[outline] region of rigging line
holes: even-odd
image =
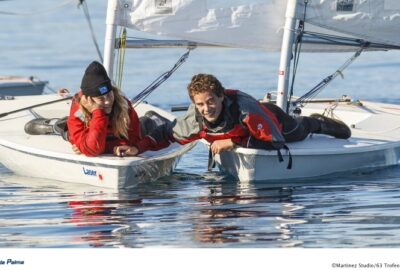
[[[304,5],[303,20],[299,22],[299,32],[298,36],[296,40],[294,54],[294,61],[292,77],[291,85],[290,90],[289,97],[286,108],[287,112],[289,112],[291,100],[293,95],[294,85],[295,80],[297,72],[298,64],[299,63],[300,55],[302,44],[302,39],[305,29],[305,23],[307,8],[308,0],[304,0]]]
[[[149,85],[133,98],[131,100],[134,104],[133,108],[134,107],[135,107],[151,94],[152,92],[168,79],[187,59],[190,53],[190,51],[194,49],[194,47],[189,47],[187,51],[181,56],[175,64],[170,70],[165,72],[158,77]]]
[[[313,98],[334,79],[338,76],[338,75],[343,76],[343,70],[347,68],[361,53],[363,50],[369,46],[369,43],[365,43],[359,50],[355,52],[353,56],[349,59],[332,74],[323,79],[322,81],[315,86],[308,92],[302,96],[292,103],[292,105],[297,106],[297,105],[307,103],[307,100],[309,100]]]
[[[305,31],[304,34],[305,37],[312,37],[325,41],[329,44],[334,44],[348,46],[354,46],[352,47],[363,45],[367,43],[367,41],[363,39],[358,38],[354,38],[344,37],[313,32]],[[386,44],[381,43],[369,42],[369,48],[386,49],[400,49],[400,47],[399,46]],[[305,42],[310,42],[307,38]]]
[[[341,37],[332,35],[325,34],[314,32],[305,31],[305,34],[319,38],[330,42],[334,44],[348,44],[343,42],[355,42],[359,44],[362,44],[364,41],[362,39],[352,38]]]
[[[40,11],[28,12],[24,12],[18,13],[20,12],[14,12],[0,11],[0,14],[5,15],[24,16],[34,16],[52,12],[55,10],[62,8],[62,7],[74,2],[78,1],[76,0],[67,0],[62,3],[58,5],[51,7],[47,9],[43,9],[39,12]]]
[[[122,85],[123,73],[124,64],[126,48],[126,28],[122,28],[121,30],[120,39],[119,38],[120,43],[118,52],[117,75],[117,85],[119,89],[122,89]]]
[[[158,39],[149,38],[141,37],[132,36],[128,36],[126,37],[130,39],[143,40],[151,40],[149,41],[154,40],[160,40]]]
[[[87,3],[87,1],[83,0],[79,0],[78,8],[80,6],[84,7],[83,8],[83,12],[84,10],[85,17],[88,23],[92,39],[94,44],[100,60],[103,62],[103,58],[100,50],[99,47],[94,31],[91,21],[91,20]]]
[[[295,48],[294,51],[294,56],[293,63],[294,61],[293,67],[292,78],[290,88],[289,97],[286,108],[287,112],[289,112],[290,106],[289,107],[293,94],[294,84],[297,72],[298,65],[300,56],[301,46],[302,33],[301,32],[303,30],[300,30],[300,35],[299,33],[298,39],[296,42]],[[301,29],[302,25],[299,29]]]

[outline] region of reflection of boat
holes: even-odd
[[[398,17],[400,6],[396,1],[379,1],[367,0],[363,1],[347,0],[308,1],[302,0],[262,1],[257,0],[209,1],[204,0],[160,1],[150,2],[142,0],[136,1],[124,1],[125,5],[117,6],[117,10],[125,11],[125,15],[118,18],[126,25],[142,31],[161,35],[186,39],[180,43],[195,46],[197,42],[219,46],[253,48],[281,52],[276,103],[282,108],[301,116],[307,116],[313,113],[322,113],[341,120],[351,127],[353,136],[347,140],[334,139],[323,135],[315,135],[301,142],[287,144],[293,158],[293,167],[289,167],[290,152],[282,150],[283,157],[286,162],[279,162],[276,151],[258,150],[239,148],[233,151],[224,152],[215,159],[222,170],[242,180],[261,180],[307,178],[347,171],[398,164],[400,153],[400,106],[394,105],[336,99],[315,103],[308,102],[333,79],[342,74],[344,69],[365,50],[387,50],[400,48],[400,37],[398,33]],[[289,81],[294,82],[295,71],[290,81],[290,68],[296,71],[300,49],[304,51],[313,52],[317,51],[334,52],[352,51],[357,52],[345,64],[302,97],[295,101],[289,92]],[[137,46],[138,40],[126,40],[127,47]],[[163,40],[155,44],[160,47]]]
[[[48,82],[39,80],[34,77],[10,76],[0,76],[0,96],[10,96],[33,95],[38,95],[43,93],[44,88]]]
[[[77,155],[72,151],[70,143],[62,140],[60,136],[48,135],[31,136],[25,133],[24,128],[25,123],[34,118],[36,113],[47,118],[62,117],[69,114],[70,101],[63,101],[40,107],[33,112],[26,110],[0,118],[0,162],[15,173],[19,175],[58,180],[75,183],[83,183],[97,186],[117,189],[131,187],[142,181],[153,180],[163,176],[169,175],[178,162],[181,155],[190,149],[192,145],[181,146],[175,143],[162,151],[154,152],[149,151],[137,157],[126,157],[122,158],[110,155],[104,155],[97,157],[87,157],[83,155]],[[36,96],[26,96],[16,97],[12,100],[3,100],[0,113],[13,110],[27,106],[59,99],[58,95],[40,95]],[[170,119],[175,117],[149,104],[141,104],[135,108],[139,115],[143,115],[147,110],[153,110]]]

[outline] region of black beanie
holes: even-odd
[[[83,95],[94,97],[104,95],[111,91],[111,81],[107,74],[107,73],[103,65],[96,61],[94,61],[86,68],[81,84],[81,88]]]

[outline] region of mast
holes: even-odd
[[[118,0],[108,0],[107,14],[106,23],[106,28],[104,48],[104,62],[103,64],[110,78],[113,78],[114,54],[115,46],[115,38],[117,29],[117,25],[116,23],[117,19],[118,7]]]
[[[287,107],[288,94],[289,80],[290,70],[290,66],[292,55],[292,47],[295,34],[296,20],[295,18],[297,6],[297,0],[288,0],[286,11],[285,20],[285,24],[282,43],[280,60],[278,80],[277,95],[277,105],[286,111]]]

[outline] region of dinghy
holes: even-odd
[[[22,176],[56,180],[74,183],[82,183],[106,188],[119,189],[130,188],[143,181],[151,181],[171,174],[181,156],[192,148],[195,144],[181,145],[175,143],[160,151],[154,152],[149,151],[136,157],[118,157],[111,155],[103,155],[96,157],[87,157],[83,155],[78,155],[73,152],[70,143],[63,140],[60,136],[50,135],[29,135],[25,133],[24,127],[27,122],[37,117],[52,118],[59,118],[69,115],[70,105],[70,98],[62,98],[56,95],[24,96],[13,95],[12,99],[0,100],[0,163],[16,174]],[[110,1],[107,12],[107,25],[103,64],[107,71],[110,78],[113,78],[114,57],[116,46],[116,30],[119,24],[115,19],[121,16],[115,8],[117,1]],[[139,116],[143,116],[148,111],[154,111],[168,119],[173,120],[175,116],[149,104],[142,102],[149,93],[146,88],[138,99],[132,100],[133,105]],[[156,81],[159,85],[161,81]]]
[[[400,106],[336,98],[323,102],[305,102],[310,97],[314,96],[332,80],[341,74],[345,68],[365,50],[387,50],[400,48],[399,22],[400,2],[391,0],[378,1],[370,0],[330,0],[320,1],[298,0],[272,0],[266,1],[252,0],[214,1],[200,0],[158,1],[137,0],[133,1],[108,1],[118,11],[120,24],[165,37],[175,37],[183,40],[151,42],[156,47],[177,45],[186,46],[217,46],[258,49],[281,52],[276,104],[283,109],[300,116],[305,116],[315,113],[321,113],[341,120],[351,127],[352,136],[348,141],[316,134],[303,141],[288,144],[293,161],[292,168],[288,170],[289,151],[281,150],[286,163],[278,160],[276,151],[259,150],[239,148],[214,157],[221,170],[243,181],[265,181],[317,177],[329,174],[389,166],[398,164],[400,151]],[[295,90],[294,84],[289,85],[291,67],[295,71],[301,46],[301,51],[314,52],[355,52],[354,56],[334,73],[326,78],[306,95],[296,99],[289,94],[290,85]],[[126,47],[138,47],[138,40],[125,40]]]
[[[9,97],[25,95],[39,95],[43,93],[44,87],[49,83],[46,81],[39,80],[33,77],[13,76],[0,76],[0,96],[4,97],[9,96]]]
[[[24,128],[25,124],[39,115],[46,118],[59,118],[69,114],[70,100],[59,101],[60,97],[56,95],[42,95],[38,96],[19,96],[12,100],[1,100],[0,114],[37,104],[46,103],[51,103],[31,110],[24,110],[0,118],[0,162],[6,167],[18,175],[63,181],[67,182],[87,184],[102,187],[115,189],[115,190],[134,187],[138,182],[155,180],[161,177],[171,174],[174,168],[182,155],[193,147],[193,145],[182,146],[175,144],[161,151],[153,152],[149,151],[136,157],[118,157],[111,155],[102,155],[98,157],[88,157],[76,154],[72,151],[71,144],[56,135],[30,135],[25,133]],[[173,121],[173,115],[148,104],[141,103],[135,109],[140,117],[147,111],[152,110]]]

